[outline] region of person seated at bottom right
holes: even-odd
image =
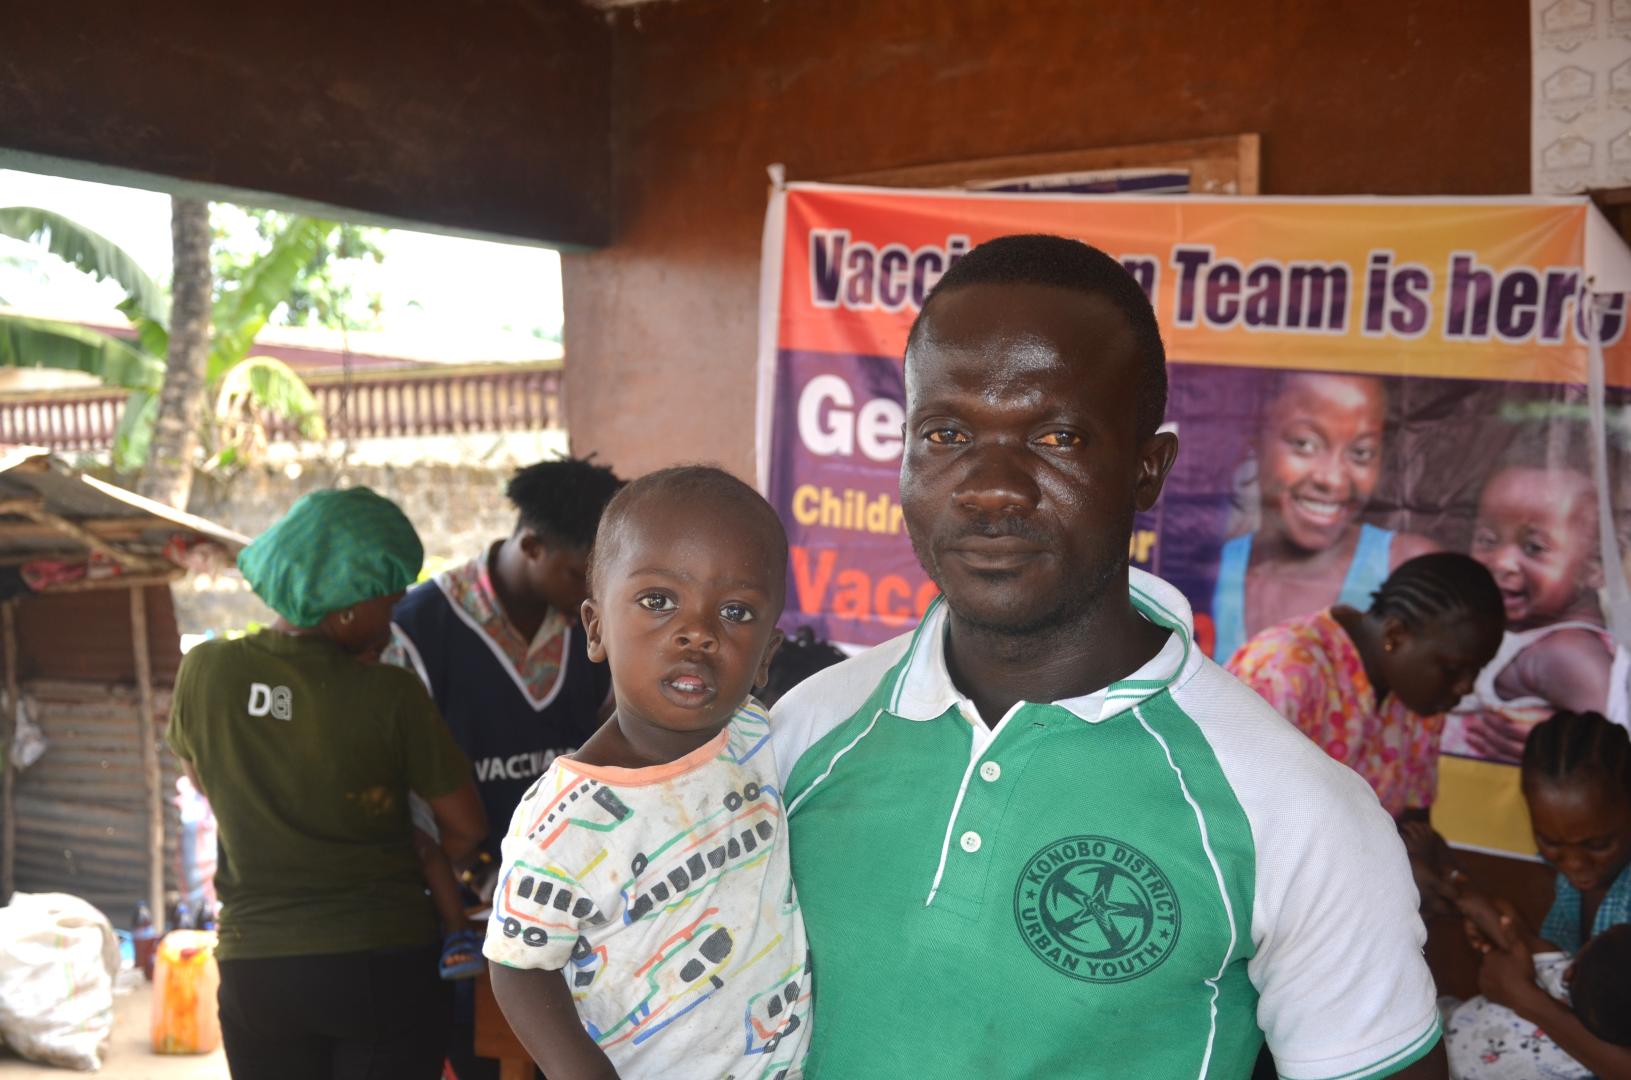
[[[1560,712],[1532,728],[1525,745],[1519,774],[1538,853],[1557,873],[1555,902],[1535,934],[1508,901],[1476,893],[1448,848],[1439,843],[1434,857],[1422,860],[1440,880],[1425,884],[1422,891],[1451,896],[1467,921],[1468,941],[1484,955],[1479,980],[1481,995],[1460,1006],[1450,1019],[1445,1037],[1453,1075],[1471,1080],[1498,1080],[1521,1077],[1601,1077],[1607,1080],[1631,1080],[1631,735],[1599,714]]]
[[[1624,1080],[1631,1075],[1617,1060],[1599,1058],[1595,1072],[1571,1055],[1532,1019],[1534,1002],[1544,1000],[1543,1008],[1566,1012],[1589,1035],[1604,1044],[1598,1055],[1618,1052],[1631,1062],[1631,925],[1621,924],[1593,938],[1575,957],[1563,951],[1532,951],[1528,942],[1521,951],[1491,948],[1480,975],[1481,994],[1459,1005],[1447,1019],[1445,1038],[1452,1080],[1584,1080],[1596,1076],[1606,1080]],[[1481,928],[1494,935],[1514,932],[1510,921],[1490,926],[1480,920]],[[1536,941],[1535,946],[1549,949],[1549,943]]]

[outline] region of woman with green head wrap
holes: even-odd
[[[242,552],[238,563],[251,587],[280,616],[274,627],[239,639],[207,641],[188,654],[178,675],[168,739],[209,799],[219,822],[220,1014],[227,1056],[235,1080],[269,1078],[438,1077],[449,1018],[447,984],[437,977],[437,926],[415,852],[408,796],[416,792],[430,804],[447,858],[459,860],[475,849],[487,828],[469,768],[420,682],[411,673],[373,662],[389,639],[391,608],[420,570],[424,551],[401,509],[364,487],[311,493]]]

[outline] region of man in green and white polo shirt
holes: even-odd
[[[1415,890],[1394,826],[1362,779],[1335,762],[1193,646],[1189,606],[1172,586],[1127,566],[1134,511],[1152,507],[1176,455],[1176,437],[1157,431],[1166,398],[1165,357],[1149,301],[1113,259],[1073,240],[1010,236],[975,249],[945,274],[908,340],[902,502],[917,556],[944,593],[916,631],[816,675],[780,700],[772,734],[790,814],[794,876],[813,949],[815,1007],[808,1075],[816,1080],[887,1078],[1248,1077],[1265,1035],[1283,1077],[1444,1077],[1445,1069]]]

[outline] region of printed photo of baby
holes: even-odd
[[[1518,761],[1529,729],[1557,710],[1600,712],[1622,726],[1631,721],[1626,679],[1631,675],[1631,657],[1606,628],[1600,595],[1604,578],[1588,428],[1580,422],[1551,422],[1522,428],[1487,477],[1479,497],[1469,553],[1491,571],[1505,601],[1508,626],[1496,658],[1479,674],[1474,690],[1447,719],[1442,749],[1448,753],[1510,763]]]

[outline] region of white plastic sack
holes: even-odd
[[[84,1070],[98,1070],[113,1027],[113,979],[119,965],[118,944],[107,917],[84,900],[65,894],[15,894],[8,905],[0,909],[0,1038],[23,1057],[43,1063]]]
[[[48,741],[40,727],[30,718],[26,697],[18,703],[14,718],[14,732],[12,754],[12,766],[19,771],[25,770],[40,759],[48,749]]]

